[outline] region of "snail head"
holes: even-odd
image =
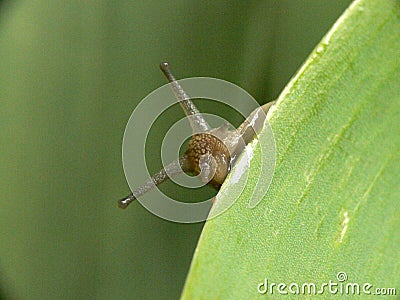
[[[187,149],[180,158],[166,166],[153,176],[149,181],[145,183],[128,196],[118,201],[119,208],[125,208],[138,197],[165,181],[170,177],[183,173],[187,173],[197,175],[202,182],[209,184],[217,189],[221,186],[230,170],[232,162],[236,155],[237,150],[240,143],[239,133],[235,130],[229,130],[227,124],[217,128],[212,128],[207,122],[173,75],[167,62],[160,63],[160,68],[168,80],[171,88],[175,96],[188,118],[193,133],[188,145]]]

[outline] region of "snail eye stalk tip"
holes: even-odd
[[[170,82],[176,81],[176,80],[171,71],[169,67],[169,63],[167,61],[163,61],[165,62],[160,63],[160,68],[161,70],[168,80]]]
[[[123,198],[118,201],[118,207],[122,209],[123,209],[127,208],[129,204],[135,200],[136,200],[136,197],[132,194],[131,194],[128,196]]]

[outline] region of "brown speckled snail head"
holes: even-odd
[[[228,149],[224,143],[217,137],[209,133],[200,133],[192,135],[192,138],[184,155],[188,162],[189,170],[196,175],[200,175],[200,179],[205,183],[209,183],[218,189],[225,179],[230,168],[230,163],[231,157]]]
[[[148,181],[134,191],[128,196],[118,201],[119,208],[125,208],[133,201],[145,193],[166,180],[170,177],[184,172],[193,174],[198,176],[202,182],[208,183],[217,189],[221,186],[230,170],[232,165],[247,143],[253,139],[257,130],[265,120],[265,114],[274,102],[271,102],[256,110],[235,130],[229,130],[227,124],[217,128],[211,128],[210,126],[170,71],[168,62],[164,62],[160,64],[160,68],[167,78],[170,86],[175,96],[188,118],[193,134],[186,151],[178,160],[172,162],[157,173]],[[254,128],[255,119],[257,124]],[[264,112],[261,115],[260,110]]]
[[[202,116],[197,108],[174,77],[170,70],[167,62],[160,63],[160,68],[167,78],[174,94],[189,120],[193,133],[192,137],[184,154],[178,160],[171,163],[157,173],[147,182],[136,190],[130,195],[122,199],[118,202],[120,208],[125,208],[138,197],[165,181],[171,176],[179,174],[183,172],[198,175],[202,182],[208,183],[218,189],[225,179],[230,169],[231,160],[230,149],[229,145],[224,144],[223,140],[229,135],[229,131],[223,127],[213,129]]]

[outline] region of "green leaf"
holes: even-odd
[[[248,203],[254,188],[261,159],[260,149],[256,148],[251,164],[247,185],[240,198],[227,212],[206,223],[195,253],[182,297],[186,299],[236,298],[243,299],[253,298],[259,295],[256,287],[267,279],[269,283],[296,283],[301,287],[302,283],[313,282],[320,288],[323,283],[331,281],[338,283],[337,274],[344,271],[347,275],[345,283],[371,284],[370,292],[374,293],[376,288],[399,288],[400,278],[399,235],[400,221],[400,161],[399,157],[400,133],[400,2],[393,0],[378,1],[360,0],[353,3],[316,48],[279,97],[277,106],[268,116],[276,139],[277,159],[275,174],[269,190],[257,207],[249,210]],[[229,201],[229,195],[223,195],[218,201]],[[275,286],[273,295],[279,295]],[[225,187],[231,184],[228,177]],[[326,288],[324,295],[330,294]]]

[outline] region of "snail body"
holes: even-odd
[[[171,88],[189,120],[193,133],[192,137],[184,154],[177,160],[172,162],[157,173],[148,181],[141,186],[128,196],[119,200],[118,204],[120,208],[124,209],[133,201],[145,193],[166,180],[170,177],[184,172],[193,174],[199,177],[202,182],[207,183],[217,189],[222,185],[235,162],[240,154],[248,143],[252,141],[263,125],[268,111],[276,101],[270,102],[254,110],[238,128],[234,130],[229,130],[227,124],[221,126],[217,128],[212,128],[206,121],[172,74],[166,61],[160,64],[160,68],[167,78]]]

